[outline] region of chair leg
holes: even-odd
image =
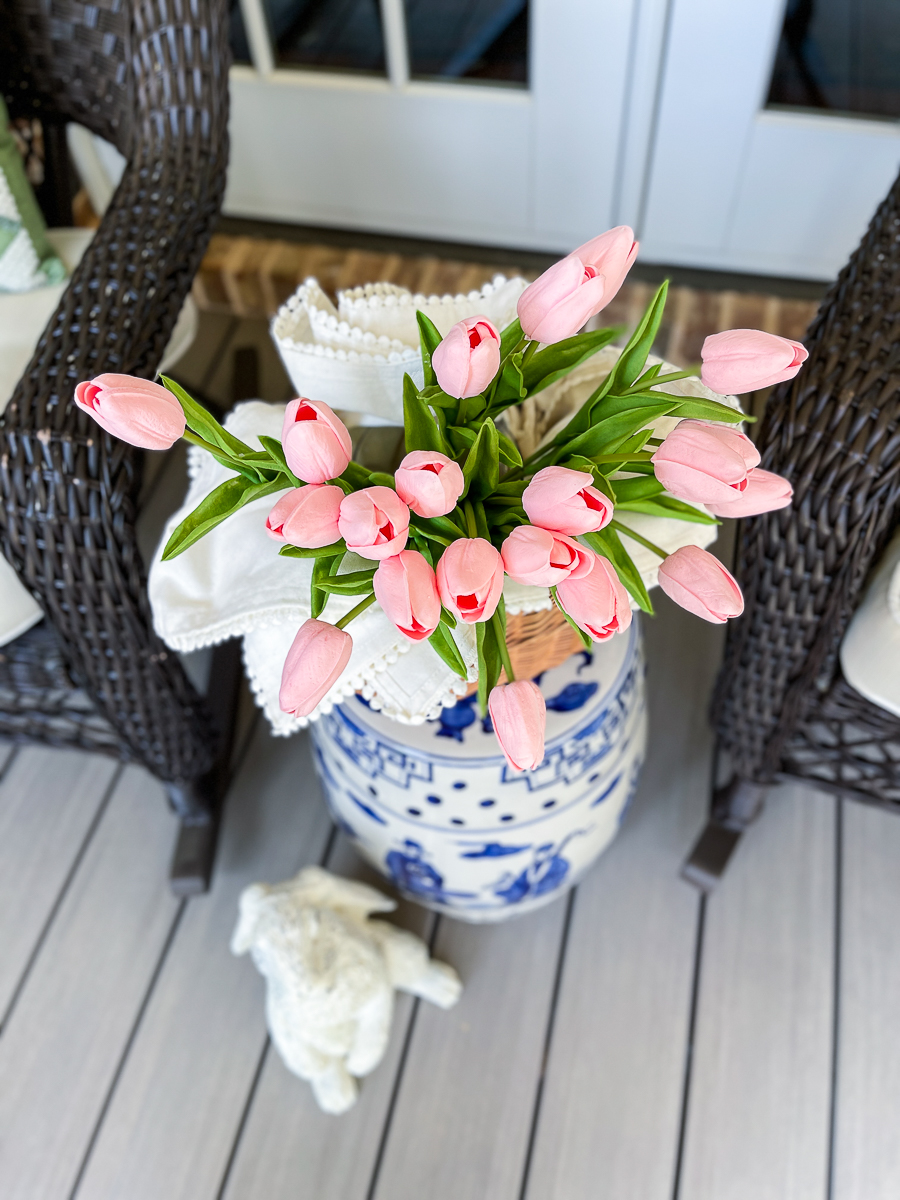
[[[241,671],[240,644],[236,639],[217,646],[213,654],[207,698],[220,732],[219,751],[211,770],[195,780],[167,783],[169,801],[181,821],[170,870],[170,886],[174,894],[182,897],[200,894],[208,890],[212,873],[222,807],[232,776],[232,753]]]
[[[682,868],[680,876],[706,893],[710,892],[722,876],[743,832],[756,818],[763,808],[766,789],[734,775],[728,782],[714,790],[710,817]]]

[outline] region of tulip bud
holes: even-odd
[[[449,514],[455,506],[464,488],[463,474],[459,464],[440,452],[412,451],[404,457],[395,473],[395,484],[398,495],[418,516],[433,517]]]
[[[266,530],[270,537],[299,547],[316,548],[333,544],[340,538],[338,523],[339,510],[344,496],[342,489],[335,485],[310,485],[290,490],[281,497],[271,511],[266,521]]]
[[[282,444],[288,466],[295,475],[306,483],[320,484],[340,476],[347,467],[352,451],[350,434],[343,423],[325,403],[300,398],[291,401],[286,407],[282,431]]]
[[[150,450],[168,450],[184,433],[186,424],[183,409],[174,395],[161,385],[136,377],[105,372],[91,381],[77,384],[74,396],[76,405],[91,416],[106,432],[134,446]]]
[[[664,560],[659,567],[658,578],[660,587],[673,601],[690,612],[712,623],[720,624],[741,614],[744,606],[741,591],[735,579],[714,556],[696,546],[689,545],[678,549]]]
[[[507,761],[513,769],[520,771],[533,770],[543,761],[546,718],[546,703],[538,687],[531,680],[518,680],[511,683],[494,687],[489,695],[488,708],[493,728]]]
[[[475,316],[463,320],[454,325],[436,348],[432,356],[432,365],[440,387],[450,396],[461,398],[478,395],[491,383],[500,366],[500,335],[494,325],[484,316]]]
[[[569,578],[583,578],[593,569],[595,554],[566,535],[555,534],[548,530],[530,525],[523,525],[514,529],[503,543],[501,554],[506,572],[515,582],[537,586],[554,586]]]
[[[517,305],[517,310],[522,329],[528,337],[543,343],[555,343],[576,334],[590,317],[602,310],[616,295],[637,255],[638,245],[630,227],[619,226],[589,241],[552,266],[522,292]]]
[[[442,604],[458,619],[470,624],[489,620],[497,608],[503,587],[503,563],[500,555],[490,542],[480,538],[459,539],[444,550],[436,569],[437,586]]]
[[[533,525],[571,536],[577,536],[602,529],[613,519],[614,503],[592,484],[593,476],[589,473],[552,465],[537,472],[525,490],[522,499],[523,507]]]
[[[595,641],[602,642],[620,632],[624,632],[631,624],[632,614],[628,593],[622,584],[613,566],[605,557],[596,555],[593,570],[585,577],[570,577],[557,586],[557,597],[564,610],[580,628]]]
[[[349,550],[371,560],[380,560],[399,554],[404,548],[408,539],[409,510],[393,489],[383,486],[373,486],[345,496],[341,503],[338,523],[339,531]]]
[[[420,552],[412,550],[404,550],[399,554],[382,560],[375,573],[373,583],[376,599],[388,617],[406,637],[413,641],[421,641],[431,636],[439,624],[441,608],[434,571]]]
[[[783,508],[791,504],[794,489],[788,480],[779,475],[757,467],[749,472],[745,489],[732,497],[710,505],[711,511],[717,516],[727,518],[752,516]]]
[[[299,717],[308,716],[322,699],[341,675],[349,660],[352,648],[352,640],[349,634],[333,625],[316,619],[309,619],[298,630],[284,663],[279,698],[280,709]]]
[[[740,432],[723,424],[696,420],[682,420],[655,451],[651,460],[658,480],[668,492],[685,501],[710,504],[727,503],[746,489],[749,471],[759,463],[760,456],[750,439]]]
[[[701,347],[701,382],[721,395],[740,394],[757,390],[793,378],[809,354],[802,344],[759,330],[735,329],[708,336]]]

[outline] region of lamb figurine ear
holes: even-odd
[[[395,901],[373,887],[360,882],[339,877],[321,868],[313,866],[304,869],[287,885],[302,901],[310,905],[330,908],[357,919],[362,919],[375,912],[392,912],[398,907]]]
[[[239,918],[230,943],[231,952],[235,955],[245,954],[251,949],[256,935],[258,920],[268,890],[264,884],[253,884],[242,891],[239,903]]]

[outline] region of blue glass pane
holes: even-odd
[[[385,74],[385,55],[378,0],[264,0],[278,65],[297,66]]]
[[[429,78],[488,80],[524,85],[528,83],[528,0],[405,0],[411,73],[414,77]]]
[[[769,105],[833,110],[853,114],[890,117],[900,117],[900,3],[896,0],[788,0],[768,97]]]

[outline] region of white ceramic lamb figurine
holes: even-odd
[[[353,1106],[357,1096],[356,1078],[370,1073],[382,1059],[389,1038],[395,987],[449,1009],[461,995],[462,985],[453,968],[430,959],[424,941],[383,921],[370,919],[370,913],[393,911],[396,902],[367,885],[337,877],[318,867],[309,867],[282,884],[253,884],[241,892],[239,918],[230,946],[234,954],[249,952],[267,982],[266,1015],[272,1040],[289,1070],[311,1083],[316,1101],[325,1112],[340,1113]]]

